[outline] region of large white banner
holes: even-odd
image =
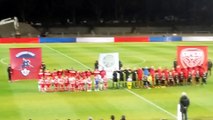
[[[76,40],[77,43],[80,42],[95,43],[113,43],[114,41],[114,37],[77,37]]]
[[[106,72],[107,78],[112,78],[113,71],[118,70],[119,70],[119,54],[117,53],[101,53],[99,56],[99,70],[100,70],[104,69]]]
[[[193,37],[189,36],[185,37],[186,36],[182,37],[182,41],[213,41],[213,37],[209,36],[204,37],[202,36],[195,36]]]

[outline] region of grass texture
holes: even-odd
[[[9,62],[9,48],[42,47],[42,52],[43,60],[46,64],[48,69],[61,69],[73,68],[77,70],[85,70],[94,68],[94,63],[98,58],[100,53],[105,53],[118,52],[120,60],[121,60],[125,68],[130,68],[135,69],[139,67],[151,66],[158,67],[166,67],[170,69],[173,61],[176,57],[176,46],[208,46],[208,58],[213,60],[213,42],[155,42],[151,43],[75,43],[33,44],[0,44],[0,106],[0,120],[68,120],[87,120],[90,115],[96,120],[104,119],[105,120],[109,120],[111,114],[115,115],[116,120],[120,119],[121,115],[125,115],[128,120],[159,120],[163,119],[172,120],[176,120],[177,106],[181,92],[185,91],[188,95],[191,101],[188,114],[190,120],[213,120],[213,75],[209,77],[205,86],[200,85],[168,87],[164,88],[144,89],[133,89],[129,90],[125,89],[109,89],[104,91],[94,92],[66,92],[44,93],[38,92],[37,81],[33,80],[17,81],[13,83],[8,82],[6,67]]]

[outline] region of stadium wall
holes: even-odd
[[[39,38],[0,38],[0,43],[39,43]]]
[[[72,43],[76,42],[76,38],[48,38],[44,37],[46,38],[39,38],[40,43]]]
[[[166,37],[168,36],[164,37],[156,36],[151,36],[150,38],[149,36],[149,41],[152,42],[169,42],[178,41],[182,41],[182,37],[178,36],[170,36]]]
[[[114,41],[114,37],[78,37],[77,39],[76,37],[76,42],[80,43],[79,42],[81,43],[82,42],[86,43],[84,42],[89,43],[111,43],[109,42],[113,43]]]
[[[205,36],[207,37],[199,36],[192,36],[194,37],[190,36],[186,36],[188,37],[182,37],[182,41],[213,41],[213,37],[211,36]]]
[[[86,37],[68,38],[48,38],[44,37],[32,38],[0,38],[0,44],[9,43],[77,43],[75,42],[82,43],[105,43],[130,42],[167,42],[186,41],[207,41],[213,41],[213,36],[205,36],[207,37],[201,36],[164,36],[166,37],[162,36],[120,36],[118,37]]]
[[[120,36],[118,37],[114,37],[114,42],[149,42],[149,37],[147,36]]]

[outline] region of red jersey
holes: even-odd
[[[86,76],[89,77],[93,74],[92,73],[91,71],[86,71]]]
[[[57,75],[59,78],[62,77],[63,73],[63,70],[58,70],[57,73]]]
[[[75,76],[77,72],[74,70],[69,70],[70,76]]]
[[[150,68],[149,71],[151,76],[154,76],[155,72],[154,68]]]
[[[162,74],[162,72],[160,68],[156,70],[158,71],[157,72],[160,78],[161,78]]]
[[[100,72],[99,70],[96,70],[93,72],[94,76],[95,76],[101,73]]]
[[[165,76],[166,80],[168,80],[168,76],[169,72],[168,69],[164,69],[163,72]]]
[[[68,69],[67,69],[63,71],[65,76],[69,76],[69,74],[70,74]]]
[[[52,77],[55,78],[57,75],[57,71],[53,71],[52,73]]]
[[[176,68],[176,72],[177,72],[179,76],[180,74],[181,70],[180,66],[177,66]]]
[[[47,70],[44,74],[45,78],[51,77],[51,73],[48,71]]]
[[[189,73],[187,68],[183,68],[182,71],[185,79],[188,78]]]
[[[143,76],[143,70],[140,68],[137,69],[138,80],[142,80]]]
[[[100,72],[101,78],[104,78],[105,74],[106,76],[106,71],[105,70],[101,70]]]
[[[42,79],[44,76],[44,74],[41,70],[38,74],[39,79]]]
[[[80,73],[82,78],[85,79],[86,77],[86,72],[82,72]]]
[[[205,71],[206,70],[202,67],[199,68],[199,73],[202,78],[203,76]]]

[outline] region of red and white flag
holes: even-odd
[[[10,63],[13,70],[12,76],[12,80],[16,80],[31,79],[38,79],[38,75],[40,68],[42,60],[41,59],[41,48],[10,48]]]
[[[207,69],[207,65],[208,55],[207,46],[178,46],[177,49],[177,58],[178,66],[179,64],[181,68],[185,68],[189,67],[193,68],[191,67],[202,66],[206,71]]]

